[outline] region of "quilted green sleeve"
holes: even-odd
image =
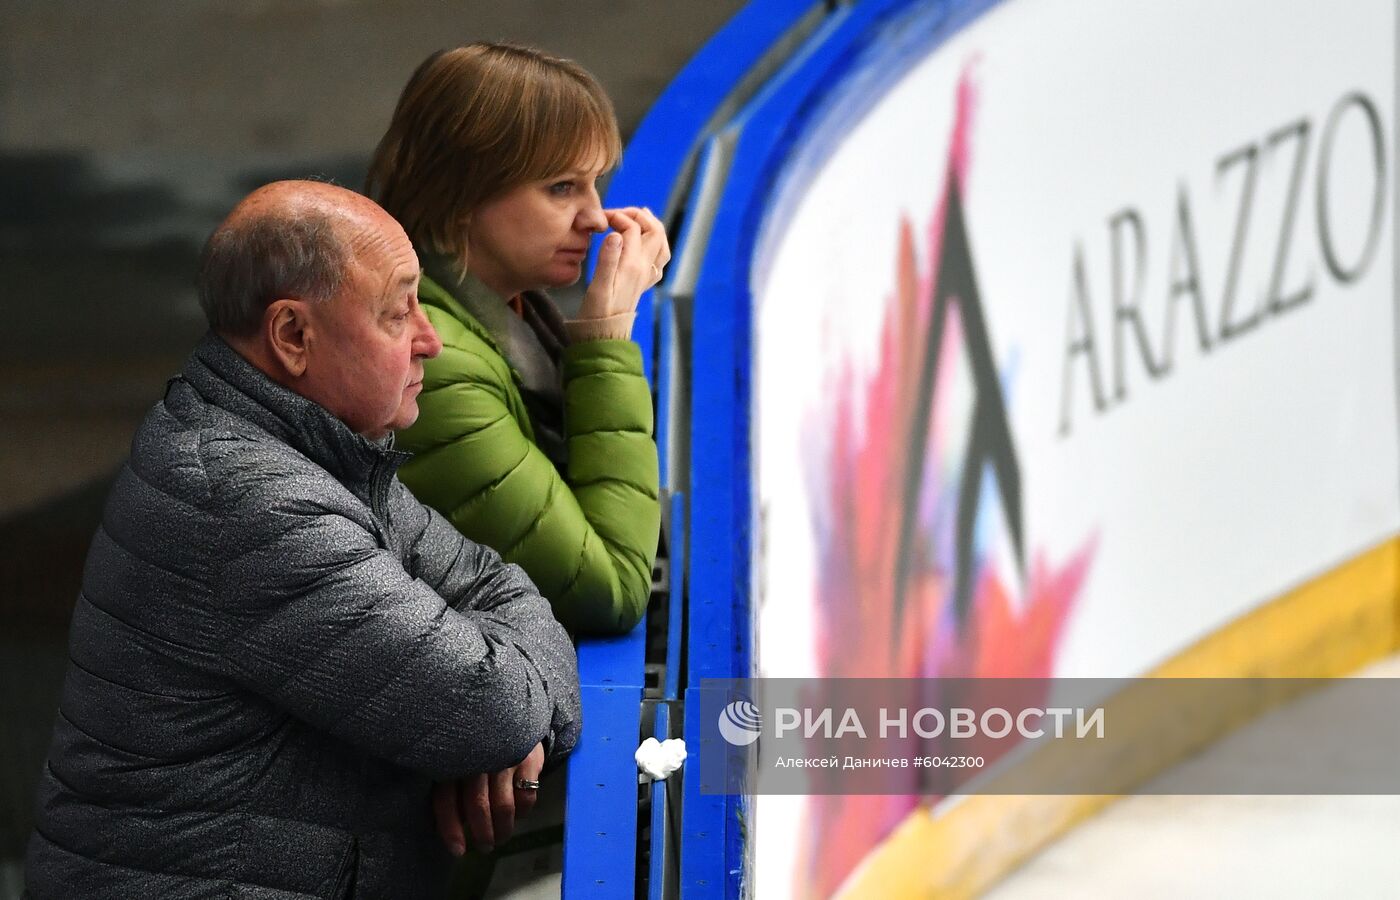
[[[658,472],[649,389],[643,377],[639,347],[630,341],[593,341],[567,347],[564,358],[565,433],[570,461],[564,478],[533,442],[528,419],[506,363],[494,349],[446,313],[425,306],[445,345],[441,355],[427,362],[418,422],[399,435],[399,446],[416,455],[399,471],[403,481],[422,501],[437,509],[466,537],[496,549],[506,561],[520,565],[550,602],[558,620],[574,633],[623,633],[640,621],[648,599],[659,528]]]

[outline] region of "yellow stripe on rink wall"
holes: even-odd
[[[1300,587],[1234,621],[1149,673],[1150,677],[1193,678],[1318,678],[1343,676],[1400,648],[1400,538],[1392,538]],[[1121,795],[1064,796],[980,795],[956,798],[935,817],[926,808],[914,811],[848,878],[839,895],[846,897],[973,898],[1051,841],[1098,811]],[[1154,726],[1145,722],[1141,751],[1122,761],[1112,778],[1126,791],[1288,697],[1263,697],[1254,691],[1235,705],[1210,703],[1224,712],[1215,718],[1186,716]],[[1119,694],[1105,705],[1130,716],[1132,699]]]

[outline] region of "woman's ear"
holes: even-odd
[[[267,345],[273,357],[288,376],[295,378],[305,373],[308,363],[308,309],[304,302],[291,299],[279,299],[270,304],[264,313],[263,327]]]

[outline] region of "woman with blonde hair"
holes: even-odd
[[[640,294],[659,281],[671,253],[662,224],[645,208],[602,209],[595,182],[621,159],[621,141],[613,107],[598,83],[577,64],[519,46],[478,43],[432,55],[410,77],[371,163],[367,192],[404,226],[424,266],[418,298],[444,345],[439,357],[427,361],[418,421],[396,439],[415,456],[399,470],[405,485],[468,536],[522,567],[550,602],[558,620],[575,633],[622,633],[634,627],[646,609],[659,530],[658,472],[650,392],[631,328]],[[434,805],[442,835],[459,855],[466,843],[459,823],[465,819],[478,846],[498,845],[534,801],[543,754],[538,746],[517,768],[435,788]],[[579,281],[592,236],[609,230],[576,317],[566,321],[544,291]]]
[[[551,603],[558,619],[575,633],[621,633],[636,625],[646,608],[659,527],[658,483],[650,394],[631,327],[640,294],[659,280],[670,253],[663,226],[647,209],[602,209],[595,182],[620,159],[621,142],[612,105],[595,80],[578,65],[526,47],[478,43],[433,55],[411,76],[370,166],[369,193],[405,227],[425,267],[419,299],[444,342],[443,354],[429,362],[417,424],[399,435],[400,446],[416,454],[401,470],[402,481],[466,535],[523,567]],[[565,321],[543,290],[571,285],[581,277],[591,236],[609,229],[592,279],[575,319]]]

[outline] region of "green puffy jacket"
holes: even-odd
[[[551,604],[558,620],[575,633],[622,633],[640,621],[648,601],[659,530],[658,470],[650,392],[637,343],[621,340],[588,341],[565,347],[562,358],[564,431],[568,460],[564,476],[535,444],[534,431],[513,370],[481,323],[449,292],[424,275],[419,290],[420,302],[444,344],[440,356],[427,361],[418,422],[397,435],[397,446],[416,455],[399,470],[401,480],[424,502],[442,513],[466,537],[489,546],[524,569]]]

